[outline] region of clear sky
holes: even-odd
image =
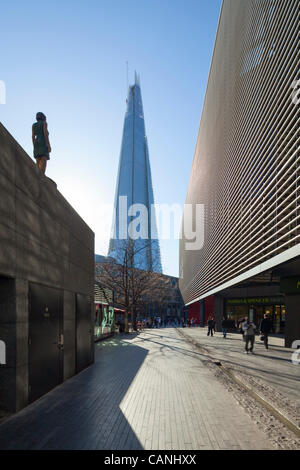
[[[37,111],[43,111],[47,116],[52,152],[46,175],[57,182],[58,188],[95,232],[95,251],[99,254],[107,254],[112,214],[102,205],[113,204],[127,93],[126,60],[129,64],[129,84],[134,82],[134,69],[140,74],[147,135],[148,139],[155,203],[184,204],[201,114],[221,4],[221,0],[55,0],[49,1],[27,0],[0,0],[0,79],[6,83],[6,105],[0,104],[0,120],[32,157],[31,128]],[[163,271],[167,274],[178,276],[178,240],[161,241]]]

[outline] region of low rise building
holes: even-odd
[[[0,340],[5,346],[5,361],[0,361],[0,411],[10,413],[21,409],[89,365],[94,362],[94,301],[94,234],[57,189],[56,184],[50,179],[43,175],[31,159],[4,127],[0,123]]]

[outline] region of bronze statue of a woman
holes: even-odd
[[[32,140],[34,148],[34,158],[36,159],[37,165],[41,171],[45,174],[47,164],[47,160],[50,160],[49,153],[51,152],[51,148],[49,138],[49,134],[47,126],[46,117],[43,113],[39,112],[36,115],[36,121],[32,127]]]

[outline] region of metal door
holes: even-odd
[[[29,289],[29,403],[40,397],[55,387],[63,381],[63,291],[51,288],[30,282]]]
[[[92,354],[91,356],[92,340],[91,315],[91,303],[88,296],[80,294],[76,294],[76,372],[78,373],[90,364],[91,364]]]

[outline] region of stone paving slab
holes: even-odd
[[[272,449],[270,442],[208,368],[204,364],[205,358],[189,343],[178,335],[173,328],[157,330],[148,330],[138,335],[122,336],[96,344],[95,364],[69,380],[0,425],[0,449],[62,449],[153,450],[250,449]]]
[[[284,339],[275,337],[269,337],[269,350],[265,349],[263,342],[259,340],[257,335],[254,347],[254,355],[250,354],[248,355],[244,354],[245,344],[242,339],[242,335],[233,333],[227,335],[227,339],[224,339],[222,333],[215,333],[213,337],[207,337],[207,328],[192,327],[190,328],[180,328],[182,332],[198,342],[202,346],[216,359],[220,361],[224,361],[234,369],[237,366],[247,374],[258,377],[274,389],[278,391],[285,397],[296,404],[300,407],[300,365],[294,365],[291,360],[294,349],[284,348]]]

